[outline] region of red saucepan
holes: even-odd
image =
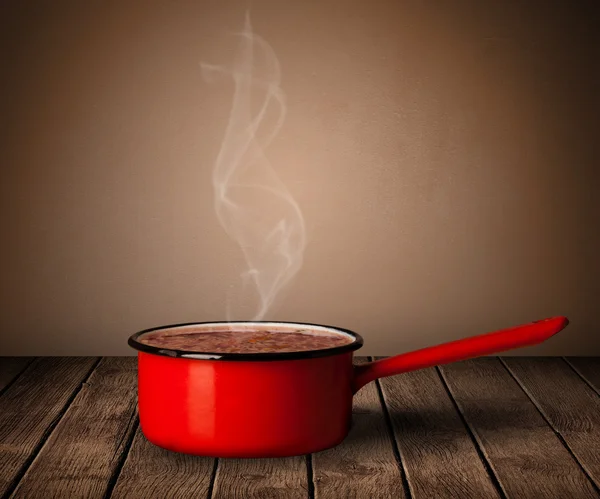
[[[499,331],[456,341],[356,366],[352,362],[353,353],[363,345],[363,339],[356,333],[335,327],[279,322],[196,323],[162,327],[139,332],[129,337],[129,345],[138,351],[138,398],[141,429],[150,442],[173,451],[213,457],[278,457],[307,454],[335,446],[345,438],[350,428],[353,395],[366,384],[378,378],[540,343],[562,330],[568,323],[567,317],[555,317]],[[352,338],[350,343],[332,348],[299,352],[260,353],[255,354],[194,352],[159,348],[138,341],[141,335],[159,330],[192,326],[206,332],[225,325],[296,330],[303,329],[348,335]]]

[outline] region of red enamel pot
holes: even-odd
[[[130,336],[128,344],[138,351],[138,397],[140,424],[145,437],[157,446],[177,452],[214,457],[280,457],[306,454],[323,450],[339,444],[347,435],[350,427],[353,395],[366,384],[378,378],[540,343],[565,328],[568,323],[567,317],[555,317],[499,331],[439,345],[357,366],[352,363],[353,353],[363,345],[363,339],[356,333],[335,327],[280,322],[208,323],[183,324],[145,330]],[[268,331],[268,327],[323,330],[351,336],[352,342],[333,348],[309,351],[249,354],[193,352],[158,348],[137,341],[141,335],[158,330],[192,325],[206,330],[222,324],[257,325]]]

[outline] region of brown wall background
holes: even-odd
[[[597,10],[593,2],[447,1],[441,2],[332,0],[300,2],[254,0],[251,13],[255,31],[271,43],[280,61],[289,110],[283,129],[266,153],[304,212],[308,238],[304,265],[269,318],[332,324],[356,330],[366,338],[363,354],[386,355],[555,315],[568,315],[573,324],[546,344],[518,354],[600,355],[599,283],[600,215],[598,159],[599,101]],[[0,11],[2,71],[0,152],[2,209],[0,349],[1,355],[130,355],[125,339],[136,330],[163,324],[224,319],[226,290],[238,285],[243,263],[238,246],[229,240],[215,218],[210,175],[228,117],[232,87],[206,85],[201,76],[199,61],[227,61],[234,46],[226,32],[242,28],[245,4],[237,1],[62,1],[3,1]]]

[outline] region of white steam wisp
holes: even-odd
[[[229,120],[213,172],[214,201],[217,217],[228,235],[240,245],[248,268],[241,276],[245,284],[249,278],[256,288],[259,303],[253,320],[262,320],[270,309],[277,295],[301,268],[306,241],[303,216],[297,203],[279,178],[265,155],[264,150],[280,130],[285,116],[285,96],[280,86],[280,66],[274,51],[265,40],[253,33],[249,17],[247,14],[244,29],[235,35],[239,37],[239,44],[232,68],[202,63],[202,72],[206,81],[212,81],[217,74],[233,77],[235,88]],[[266,122],[271,123],[266,131],[258,128]],[[232,308],[228,305],[228,320],[232,320]]]

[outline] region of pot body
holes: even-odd
[[[354,368],[352,364],[353,351],[322,357],[287,360],[249,361],[228,361],[175,358],[138,351],[138,397],[140,424],[143,434],[153,444],[172,451],[214,457],[280,457],[307,454],[335,446],[343,440],[349,431],[351,419]]]

